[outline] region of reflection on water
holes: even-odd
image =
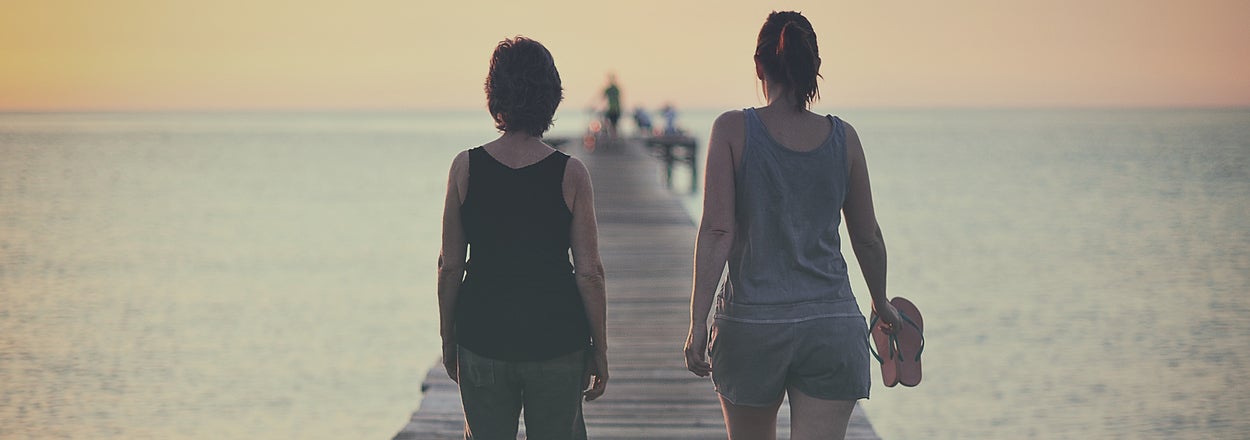
[[[419,381],[438,350],[432,270],[447,166],[455,152],[493,137],[488,116],[473,114],[138,114],[0,115],[0,438],[390,438],[417,404]],[[890,292],[912,298],[926,314],[925,383],[913,389],[875,387],[864,407],[884,438],[1239,438],[1250,432],[1250,298],[1250,112],[1244,110],[1014,111],[840,111],[856,127],[868,150],[877,208],[890,251]],[[714,113],[689,112],[683,120],[703,142]],[[565,114],[556,132],[575,134],[584,115]],[[854,285],[866,307],[866,287]]]
[[[389,438],[404,422],[419,400],[419,383],[437,347],[432,279],[446,166],[457,149],[492,132],[421,130],[422,117],[366,118],[359,123],[329,115],[85,115],[0,115],[0,385],[0,438]]]
[[[881,392],[867,407],[884,432],[907,438],[1233,438],[1250,434],[1250,354],[1244,350],[1250,342],[1250,220],[1250,111],[1106,111],[986,113],[975,119],[943,118],[901,126],[884,123],[873,138],[872,164],[879,205],[891,253],[891,292],[915,298],[926,313],[930,350],[926,351],[926,383],[919,389]],[[918,426],[913,420],[946,421]]]

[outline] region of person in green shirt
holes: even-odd
[[[608,132],[611,140],[616,138],[618,121],[621,115],[621,109],[620,90],[616,84],[615,75],[610,73],[608,77],[608,87],[604,90],[603,95],[607,102],[607,108],[605,115],[608,122]]]

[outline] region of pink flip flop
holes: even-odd
[[[922,381],[921,356],[924,350],[923,319],[919,310],[913,303],[903,297],[895,297],[889,302],[895,307],[903,321],[903,325],[897,330],[895,335],[897,342],[898,352],[895,357],[898,361],[897,370],[898,382],[908,387],[915,387]]]
[[[899,383],[899,357],[898,342],[895,334],[887,333],[883,325],[878,325],[880,320],[878,315],[873,311],[869,325],[873,344],[869,346],[870,353],[877,359],[881,366],[882,379],[885,387],[893,387]],[[872,345],[876,346],[875,351]]]

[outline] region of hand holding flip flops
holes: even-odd
[[[888,303],[897,311],[901,324],[894,328],[881,319],[876,310],[872,313],[869,326],[873,343],[869,348],[875,358],[881,363],[882,376],[885,386],[890,387],[900,384],[910,387],[917,386],[921,380],[921,355],[924,349],[923,320],[918,308],[907,299],[900,297],[895,297]]]

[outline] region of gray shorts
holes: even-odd
[[[850,318],[821,318],[791,323],[746,323],[718,318],[712,326],[710,348],[712,378],[718,393],[733,404],[749,406],[770,406],[779,402],[787,389],[795,389],[808,396],[828,400],[856,400],[869,397],[871,367],[866,343],[868,336],[867,324],[862,317]]]

